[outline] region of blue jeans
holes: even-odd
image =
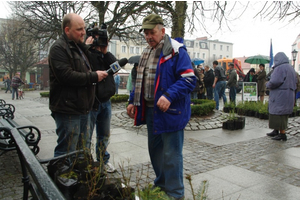
[[[56,134],[58,135],[57,144],[54,151],[54,157],[55,157],[66,154],[74,151],[77,149],[90,148],[91,142],[89,134],[90,133],[89,128],[89,114],[83,115],[71,115],[54,112],[52,112],[51,115],[54,119],[56,124]]]
[[[12,86],[12,98],[14,101],[15,94],[16,92],[16,99],[18,99],[18,88],[13,88]]]
[[[230,87],[229,95],[230,99],[230,102],[234,102],[235,105],[236,95],[236,87],[234,86],[235,87]]]
[[[7,88],[5,93],[7,93],[7,91],[10,91],[12,94],[12,91],[10,87],[10,84],[7,84]]]
[[[110,131],[111,111],[111,102],[109,99],[107,102],[101,103],[99,105],[98,110],[94,110],[90,112],[90,116],[91,120],[90,121],[90,136],[91,138],[96,124],[96,138],[97,136],[96,145],[96,157],[97,161],[99,161],[103,159],[104,164],[108,163],[110,156],[110,155],[107,151],[107,147],[109,143]]]
[[[214,99],[216,103],[216,110],[220,109],[219,108],[219,97],[222,97],[223,99],[224,105],[227,101],[227,99],[225,93],[226,85],[226,81],[218,81],[215,86],[214,95]]]
[[[171,132],[159,134],[153,134],[153,108],[147,107],[146,110],[146,120],[148,132],[148,147],[150,158],[156,177],[154,181],[154,185],[159,187],[163,190],[169,195],[176,198],[180,198],[184,196],[183,171],[183,155],[182,155],[184,136],[184,131],[180,130],[175,132]]]
[[[213,98],[213,87],[212,86],[208,86],[207,88],[206,86],[207,98],[207,99],[212,100]]]

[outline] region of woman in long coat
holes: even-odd
[[[294,104],[295,98],[295,91],[297,87],[297,76],[295,71],[289,63],[287,56],[282,52],[280,52],[275,55],[274,60],[274,69],[270,79],[266,86],[270,90],[269,99],[269,128],[274,129],[273,132],[266,134],[271,137],[275,140],[281,140],[286,141],[287,139],[285,132],[288,124],[288,117],[293,111]]]
[[[264,100],[264,96],[266,91],[265,87],[266,77],[265,65],[264,64],[260,64],[259,66],[260,70],[256,72],[257,77],[257,81],[258,93],[259,98],[260,96],[260,101],[263,102]]]

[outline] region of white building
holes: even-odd
[[[194,40],[185,40],[184,43],[186,46],[191,59],[196,58],[202,59],[204,60],[204,64],[202,65],[210,65],[212,68],[212,62],[215,60],[223,58],[232,58],[233,53],[233,43],[218,41],[220,40],[208,40],[206,36],[201,38],[197,38]]]

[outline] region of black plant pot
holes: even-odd
[[[80,182],[79,184],[78,179],[66,178],[59,176],[57,176],[57,180],[55,182],[57,186],[61,192],[67,200],[72,200],[74,199],[74,195],[77,191],[80,185]]]
[[[235,128],[238,129],[243,129],[245,126],[245,117],[239,117],[234,121],[235,123]]]
[[[223,112],[228,113],[229,113],[230,107],[224,107],[223,110]]]
[[[264,114],[264,119],[269,119],[269,114]]]
[[[227,129],[230,130],[235,130],[235,124],[233,120],[228,120],[227,123]]]
[[[222,123],[222,128],[224,129],[228,129],[228,125],[227,121],[226,121]]]
[[[264,119],[264,114],[263,113],[259,113],[259,119]]]

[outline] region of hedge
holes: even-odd
[[[201,99],[192,99],[191,102],[191,112],[192,116],[202,116],[210,114],[216,106],[216,105],[215,101],[211,100]],[[130,95],[124,94],[118,94],[111,97],[111,102],[114,103],[124,102],[128,102],[129,96]],[[49,92],[42,92],[40,93],[41,97],[49,97]]]

